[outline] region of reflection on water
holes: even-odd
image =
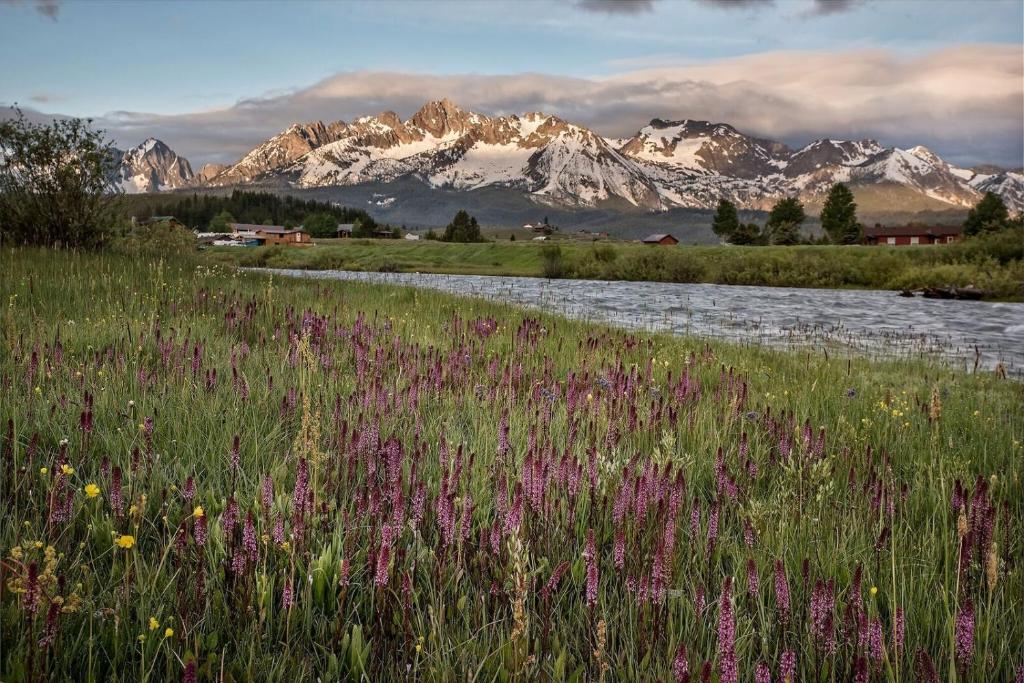
[[[641,282],[616,282],[489,276],[260,269],[264,272],[310,278],[351,280],[414,286],[535,307],[580,319],[612,323],[620,326],[668,331],[784,347],[824,347],[851,350],[870,356],[915,356],[940,357],[969,369],[976,365],[991,368],[1001,361],[1011,374],[1024,374],[1024,304],[904,298],[891,291],[839,290]]]

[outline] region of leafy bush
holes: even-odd
[[[167,222],[134,225],[126,229],[114,239],[111,246],[115,250],[136,256],[151,256],[180,255],[193,252],[196,248],[196,236],[192,231]]]
[[[567,276],[568,268],[564,256],[560,247],[556,245],[545,245],[542,249],[542,270],[544,277],[551,279],[558,279]]]

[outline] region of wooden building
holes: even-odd
[[[958,226],[912,226],[890,227],[878,225],[864,229],[864,243],[871,245],[887,245],[894,246],[917,245],[948,244],[958,241],[962,236],[962,229]]]
[[[679,240],[670,234],[653,234],[646,237],[642,240],[642,243],[651,245],[670,246],[678,245]]]
[[[260,246],[278,245],[291,246],[312,246],[313,242],[309,234],[299,229],[287,228],[280,226],[271,226],[231,223],[230,226],[236,239],[240,239],[247,243],[254,243]]]

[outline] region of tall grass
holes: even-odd
[[[1011,680],[1022,663],[1024,605],[1021,462],[1024,419],[1022,386],[988,374],[968,375],[919,362],[877,363],[807,351],[789,353],[608,329],[475,300],[376,285],[282,280],[187,261],[6,250],[0,257],[3,301],[0,616],[0,679],[22,680],[704,680],[836,680],[911,681],[934,670],[939,680]]]

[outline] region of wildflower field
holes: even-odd
[[[8,249],[0,254],[3,344],[0,353],[0,680],[91,680],[757,681],[1019,681],[1024,674],[1023,385],[988,374],[968,375],[919,361],[872,362],[813,351],[785,352],[609,329],[476,300],[387,286],[275,279],[200,262]]]

